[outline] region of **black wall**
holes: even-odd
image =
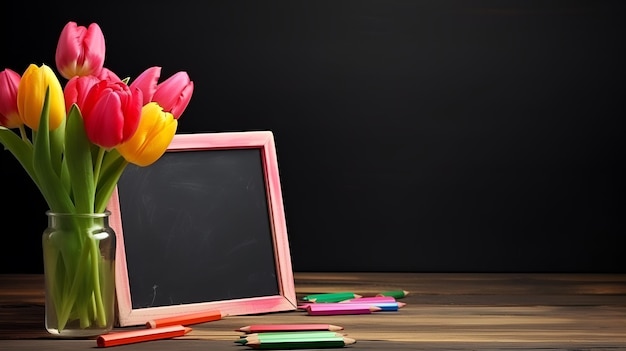
[[[152,65],[162,65],[164,78],[179,70],[187,70],[197,86],[192,101],[178,124],[180,133],[246,130],[273,130],[276,139],[293,265],[295,271],[524,272],[626,272],[623,238],[625,231],[624,180],[626,45],[623,1],[480,1],[464,0],[392,1],[223,1],[138,4],[131,2],[50,2],[34,6],[27,2],[4,3],[0,32],[0,69],[8,67],[21,73],[29,63],[54,65],[54,53],[59,32],[70,19],[84,26],[96,21],[103,29],[107,43],[106,66],[122,77],[134,77]],[[3,238],[0,273],[42,272],[40,236],[46,225],[44,201],[19,165],[8,152],[0,153],[0,177],[4,189],[0,206]]]

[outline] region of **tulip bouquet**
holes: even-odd
[[[49,212],[68,214],[90,214],[106,212],[106,206],[125,167],[130,163],[140,166],[148,166],[160,158],[168,147],[176,132],[178,119],[186,108],[192,95],[194,86],[187,73],[181,70],[159,84],[161,68],[157,66],[146,69],[133,80],[120,78],[104,66],[105,42],[101,29],[95,22],[86,27],[70,21],[62,29],[57,45],[55,58],[57,71],[66,80],[64,86],[49,66],[30,64],[21,75],[8,68],[0,72],[0,143],[13,154],[38,188],[49,207]],[[76,221],[76,234],[69,245],[52,255],[44,254],[47,293],[54,295],[50,303],[55,303],[56,325],[60,333],[72,320],[80,320],[80,327],[89,328],[92,324],[111,325],[110,318],[103,311],[103,301],[98,287],[101,266],[98,261],[100,255],[91,237],[80,234],[88,231],[88,223]]]

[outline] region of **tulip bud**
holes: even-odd
[[[156,102],[163,107],[163,111],[171,112],[176,120],[180,117],[186,108],[191,98],[193,92],[194,86],[187,73],[183,71],[178,72],[159,84],[157,84],[160,77],[161,67],[155,66],[147,69],[143,72],[132,82],[130,86],[138,88],[143,91],[144,101],[144,105],[151,101]]]
[[[65,26],[62,31],[58,41],[55,58],[57,69],[64,78],[69,79],[75,76],[98,75],[103,67],[105,55],[105,39],[100,27],[95,23],[90,24],[88,28],[83,26],[78,26],[76,22],[69,21]]]
[[[143,105],[145,105],[152,101],[152,98],[157,88],[157,84],[160,77],[161,67],[155,66],[147,69],[139,75],[136,79],[131,82],[130,87],[133,88],[138,88],[142,91],[143,95]]]
[[[44,64],[39,67],[31,63],[22,76],[18,89],[17,98],[17,105],[20,117],[25,125],[35,131],[39,130],[39,124],[47,89],[49,89],[49,130],[54,130],[59,127],[66,116],[65,104],[63,90],[59,81],[52,69]]]
[[[21,76],[16,72],[8,68],[0,72],[0,125],[10,129],[20,127],[23,123],[19,116],[17,105],[17,93]]]
[[[136,133],[126,142],[117,146],[116,149],[128,162],[144,167],[156,162],[165,152],[173,139],[176,132],[178,122],[171,113],[163,111],[163,108],[154,102],[152,102],[142,107],[141,118]]]
[[[81,106],[81,110],[87,135],[91,142],[103,148],[110,149],[127,140],[134,134],[137,128],[141,114],[142,100],[142,92],[136,88],[133,92],[125,83],[102,80],[89,89],[89,90]]]
[[[187,73],[188,72],[180,71],[158,85],[151,100],[156,102],[163,107],[164,111],[171,112],[174,118],[178,119],[183,113],[190,101],[194,88],[194,84],[190,79]]]

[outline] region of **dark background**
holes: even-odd
[[[623,1],[483,1],[462,0],[394,1],[223,1],[121,2],[13,2],[3,5],[3,19],[0,23],[0,69],[8,67],[22,73],[29,63],[53,65],[58,34],[68,20],[84,26],[97,21],[107,40],[106,66],[122,77],[135,77],[149,66],[163,66],[163,78],[186,69],[196,84],[192,101],[180,121],[178,133],[271,130],[275,134],[294,271],[515,272],[626,272],[624,248],[624,149],[626,13]],[[0,177],[3,187],[0,215],[3,238],[0,273],[42,273],[40,236],[46,226],[45,203],[26,174],[8,151],[0,154]]]

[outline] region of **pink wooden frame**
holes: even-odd
[[[129,281],[122,223],[122,216],[117,189],[115,189],[108,207],[111,212],[110,223],[116,234],[117,239],[116,260],[116,288],[118,308],[117,325],[122,326],[142,325],[152,319],[207,310],[218,310],[227,315],[242,315],[295,310],[297,303],[286,226],[273,132],[267,131],[245,131],[240,132],[177,134],[166,152],[202,150],[255,148],[260,149],[264,168],[270,221],[272,228],[274,253],[279,291],[278,295],[208,302],[133,309]]]

